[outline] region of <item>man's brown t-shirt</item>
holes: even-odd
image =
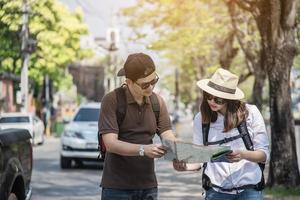
[[[157,129],[156,120],[149,97],[145,97],[143,105],[138,105],[129,91],[126,87],[127,108],[126,115],[120,127],[118,127],[116,114],[117,106],[116,93],[113,91],[104,96],[101,103],[101,108],[99,120],[99,128],[100,134],[113,133],[118,134],[118,140],[136,144],[151,144]],[[104,188],[127,189],[141,189],[157,187],[157,182],[154,170],[154,159],[144,156],[122,156],[114,153],[106,152],[106,156],[104,164],[101,186]],[[160,113],[158,123],[158,136],[165,131],[172,129],[166,106],[162,98],[158,95],[157,95],[160,105]]]

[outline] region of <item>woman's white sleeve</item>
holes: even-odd
[[[268,161],[269,159],[269,153],[270,155],[269,146],[269,139],[267,133],[266,128],[263,117],[262,116],[260,112],[256,106],[252,106],[251,111],[252,109],[252,120],[251,127],[253,131],[254,136],[253,141],[254,149],[257,150],[262,150],[266,155]]]
[[[196,144],[203,145],[202,127],[202,123],[201,114],[199,111],[199,114],[198,112],[194,118],[193,125],[193,143]]]

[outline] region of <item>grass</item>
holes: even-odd
[[[300,199],[300,187],[290,188],[275,186],[277,187],[268,188],[264,189],[264,194],[268,196],[272,196],[273,198],[277,198],[294,197],[291,199]],[[298,198],[293,198],[296,197]]]

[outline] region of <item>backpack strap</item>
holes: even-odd
[[[158,98],[156,94],[154,93],[152,93],[150,97],[149,96],[152,107],[152,109],[155,115],[157,126],[158,126],[160,111],[160,106]]]
[[[208,146],[209,145],[208,142],[208,136],[210,127],[210,123],[204,124],[206,123],[202,123],[202,130],[203,140],[203,144],[204,146]]]
[[[115,89],[117,104],[117,108],[116,113],[118,126],[120,127],[125,117],[127,108],[127,100],[125,92],[125,89],[122,84],[122,86],[120,87]],[[102,136],[98,130],[98,149],[100,152],[98,156],[98,159],[100,159],[104,160],[106,151],[106,149]]]
[[[244,143],[247,150],[254,151],[254,146],[247,128],[246,121],[242,121],[241,124],[238,125],[238,130],[242,138]],[[261,181],[257,184],[257,188],[260,190],[264,189],[265,183],[263,172],[265,167],[265,163],[258,163],[259,166],[262,172],[262,174]]]
[[[127,100],[125,92],[125,87],[121,86],[122,87],[117,88],[114,90],[116,94],[117,106],[116,113],[118,126],[120,127],[125,117],[127,109]]]
[[[241,135],[238,135],[236,136],[225,138],[224,139],[212,142],[207,142],[207,145],[214,145],[218,144],[221,145],[227,143],[231,141],[233,141],[242,137]]]
[[[202,123],[203,141],[204,146],[211,145],[219,144],[219,145],[233,141],[241,137],[247,150],[255,151],[254,150],[254,149],[252,141],[249,133],[247,128],[246,121],[242,121],[237,127],[239,134],[240,135],[235,136],[212,142],[208,142],[208,137],[210,125],[209,123],[207,124]]]
[[[202,168],[203,168],[202,175],[202,185],[203,187],[206,191],[210,189],[211,185],[211,182],[209,177],[204,173],[206,169],[207,165],[207,162],[204,162]],[[202,128],[203,144],[204,146],[208,146],[209,145],[208,142],[208,136],[210,127],[210,123],[202,123]]]
[[[120,127],[126,115],[127,107],[127,100],[126,96],[125,89],[122,85],[121,87],[115,89],[117,102],[117,108],[116,113],[118,126]],[[158,98],[156,94],[155,93],[151,93],[153,94],[149,97],[151,103],[153,112],[154,112],[157,124],[158,124],[159,117],[160,113],[160,106]]]
[[[241,122],[237,127],[237,128],[242,139],[244,143],[247,150],[255,151],[254,150],[254,148],[253,143],[251,139],[250,135],[248,131],[247,125],[245,120]]]

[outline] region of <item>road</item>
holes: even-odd
[[[35,146],[33,150],[34,164],[32,178],[32,187],[33,189],[32,200],[95,200],[99,200],[101,195],[101,189],[99,186],[102,174],[101,166],[97,165],[88,165],[88,167],[65,170],[60,169],[59,162],[59,149],[60,142],[59,138],[51,137],[46,140],[44,144],[40,146]],[[171,162],[159,158],[156,163],[156,168],[159,185],[159,199],[166,200],[195,200],[202,196],[201,179],[201,172],[176,172],[173,168]],[[177,133],[181,138],[190,139],[192,131],[191,126],[191,120],[177,125]]]
[[[99,199],[100,193],[99,186],[99,182],[102,172],[97,166],[92,166],[88,168],[75,169],[67,170],[61,170],[59,164],[59,146],[60,142],[59,138],[48,138],[42,146],[38,146],[34,147],[33,155],[34,157],[34,164],[32,178],[32,190],[33,188],[32,200],[74,200],[90,200]]]

